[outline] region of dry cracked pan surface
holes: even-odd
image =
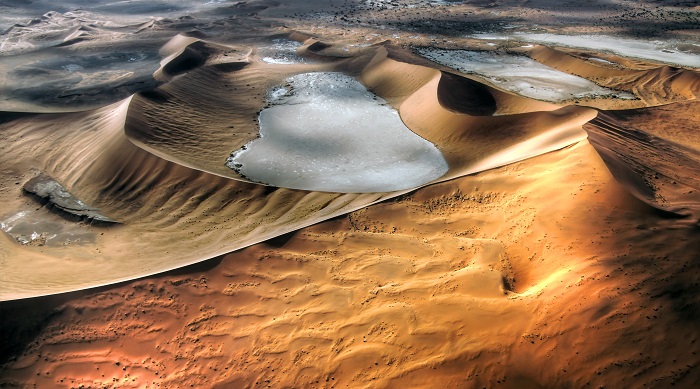
[[[557,34],[655,35],[692,54],[698,10],[692,2],[631,4],[623,0],[555,8],[545,1],[500,3],[419,1],[327,3],[250,1],[244,3],[170,6],[137,0],[127,13],[101,2],[88,10],[43,14],[51,4],[1,6],[3,29],[19,22],[0,36],[0,75],[10,91],[0,99],[0,271],[0,387],[54,388],[420,387],[509,388],[548,387],[694,387],[700,380],[698,335],[700,264],[700,151],[697,102],[700,91],[699,70],[586,49],[478,40],[469,35],[505,26],[526,32],[531,25]],[[263,186],[249,182],[224,164],[230,153],[256,138],[267,91],[294,74],[333,71],[351,75],[394,108],[409,129],[437,146],[449,166],[445,176],[414,190],[369,194],[313,192]],[[525,55],[544,65],[635,96],[635,100],[598,97],[554,103],[518,96],[479,76],[447,68],[417,55],[416,47],[497,51],[502,55]],[[120,223],[105,225],[67,213],[21,188],[41,173],[56,181],[63,192]],[[296,61],[264,61],[281,38],[301,43],[282,56]],[[32,240],[29,230],[42,229]]]

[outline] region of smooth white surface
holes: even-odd
[[[303,46],[299,42],[287,39],[274,39],[271,45],[258,48],[259,55],[262,61],[271,64],[281,64],[286,65],[291,64],[304,63],[307,61],[296,54],[296,48]]]
[[[486,78],[494,84],[502,88],[530,98],[554,102],[561,102],[566,100],[589,97],[606,96],[615,96],[619,98],[634,99],[633,95],[621,91],[617,91],[599,86],[589,80],[556,70],[524,56],[519,56],[486,51],[449,50],[433,48],[419,48],[418,52],[425,57],[433,61],[465,73],[477,74]]]
[[[625,57],[645,59],[669,64],[700,68],[700,55],[681,51],[676,47],[677,43],[672,41],[652,40],[641,40],[603,35],[573,35],[530,33],[517,32],[511,35],[485,33],[471,35],[475,38],[487,40],[500,40],[515,39],[529,42],[588,49],[595,51],[607,51]]]
[[[385,192],[413,188],[437,179],[447,172],[448,166],[442,155],[434,145],[415,134],[403,124],[396,110],[387,105],[385,101],[368,91],[352,77],[339,73],[305,73],[288,78],[288,86],[274,88],[268,92],[268,100],[274,105],[260,113],[260,137],[232,154],[226,164],[251,180],[281,187],[321,191],[356,193],[361,192]]]
[[[693,67],[700,67],[700,56],[693,54],[679,51],[672,42],[661,41],[657,40],[645,40],[645,41],[602,35],[582,35],[572,36],[568,35],[546,34],[518,33],[517,36],[527,40],[544,43],[557,44],[565,46],[585,48],[597,51],[608,51],[623,56],[651,60],[671,64]]]
[[[90,243],[94,243],[95,239],[95,233],[90,231],[90,227],[83,224],[69,221],[51,213],[45,209],[27,209],[12,214],[6,215],[0,221],[0,229],[18,243],[23,245],[48,246],[63,246]]]

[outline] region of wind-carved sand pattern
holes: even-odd
[[[298,74],[287,79],[288,86],[271,89],[268,94],[268,102],[273,105],[260,113],[260,137],[234,152],[227,161],[227,165],[249,179],[275,186],[298,189],[335,192],[362,193],[395,191],[416,187],[439,178],[447,172],[448,166],[440,151],[432,144],[414,133],[403,124],[397,111],[387,105],[384,100],[370,92],[353,77],[334,72]]]
[[[465,73],[483,76],[494,84],[509,91],[531,98],[553,102],[561,102],[573,99],[607,96],[625,99],[635,99],[635,95],[602,87],[586,79],[556,70],[527,57],[486,51],[451,50],[423,47],[417,49],[419,54],[437,63]]]

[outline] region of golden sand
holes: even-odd
[[[49,99],[50,83],[43,100],[3,97],[0,125],[0,220],[29,220],[47,233],[22,244],[7,225],[0,237],[0,314],[2,321],[0,387],[511,387],[692,387],[700,378],[697,336],[700,232],[700,139],[698,133],[699,70],[596,52],[605,62],[590,61],[591,50],[503,42],[493,46],[473,38],[437,32],[393,31],[373,27],[372,21],[390,20],[384,5],[344,14],[370,21],[352,28],[337,16],[314,22],[282,16],[307,11],[305,3],[253,1],[224,6],[205,28],[192,29],[191,19],[160,19],[147,23],[71,28],[68,35],[40,34],[45,22],[8,31],[7,61],[54,59],[63,49],[85,54],[117,42],[158,51],[150,84],[123,97],[124,89],[106,88],[96,98]],[[258,136],[258,113],[266,107],[265,93],[292,75],[320,71],[345,72],[389,103],[412,132],[433,143],[447,160],[447,174],[418,188],[388,193],[328,193],[256,185],[225,165],[226,157]],[[526,56],[550,67],[638,97],[634,100],[596,97],[557,104],[516,95],[475,74],[465,74],[424,59],[410,48],[416,45],[491,50]],[[22,185],[40,174],[50,176],[74,196],[119,223],[107,224],[69,215],[22,190]],[[297,40],[302,63],[265,63],[257,50],[276,39]],[[492,16],[493,6],[468,4],[425,6],[423,13],[442,20],[457,12],[470,18]],[[557,14],[510,4],[499,9],[504,17],[518,15],[543,24]],[[562,26],[559,31],[617,33],[613,26]],[[397,21],[419,23],[411,8],[392,8]]]

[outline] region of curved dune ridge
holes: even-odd
[[[402,120],[414,133],[436,145],[447,161],[447,173],[438,180],[445,180],[501,166],[567,146],[587,137],[580,126],[597,115],[594,110],[576,107],[557,108],[507,94],[425,66],[409,64],[412,55],[381,47],[370,47],[350,58],[327,56],[323,62],[280,65],[255,60],[255,50],[210,43],[199,39],[179,36],[162,48],[163,62],[155,77],[167,81],[164,85],[104,108],[73,114],[20,115],[3,126],[3,165],[8,173],[3,176],[4,186],[14,188],[14,182],[26,182],[39,171],[57,180],[75,196],[123,223],[117,226],[81,225],[95,237],[94,242],[70,241],[60,248],[22,246],[8,241],[2,245],[3,267],[2,300],[7,300],[75,290],[122,281],[172,269],[219,255],[398,195],[405,192],[355,194],[311,192],[259,186],[248,181],[224,164],[231,151],[238,149],[257,136],[257,113],[264,107],[266,91],[289,76],[311,71],[341,71],[356,75],[364,85],[398,109]],[[11,189],[2,193],[10,217],[34,206],[32,200]],[[448,102],[465,94],[475,94],[471,106]],[[475,111],[481,114],[500,112],[501,116],[474,116]],[[28,213],[26,217],[40,218],[42,213]],[[527,111],[547,106],[550,111]],[[391,50],[403,60],[392,59]],[[504,107],[503,102],[521,102]]]

